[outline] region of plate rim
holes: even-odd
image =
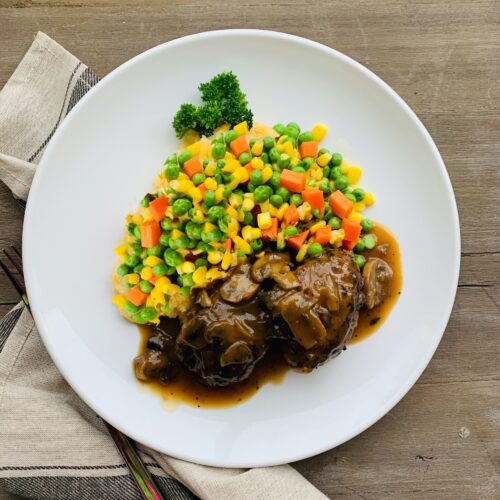
[[[128,428],[111,415],[96,402],[92,396],[64,364],[50,338],[50,334],[45,329],[42,312],[38,311],[36,295],[29,294],[36,270],[29,265],[29,255],[35,244],[30,242],[30,219],[35,207],[36,194],[44,173],[49,167],[50,152],[56,147],[58,137],[69,125],[88,100],[105,84],[142,59],[147,58],[165,48],[213,37],[246,36],[266,37],[270,40],[289,41],[298,43],[340,59],[362,73],[395,99],[405,113],[420,131],[439,166],[439,173],[446,189],[447,200],[450,207],[454,229],[454,244],[456,251],[453,257],[453,286],[447,298],[445,310],[440,324],[434,328],[441,333],[433,337],[434,342],[427,354],[422,356],[411,375],[392,398],[388,399],[379,409],[340,439],[325,439],[325,444],[303,452],[297,452],[293,455],[277,456],[273,461],[263,457],[258,461],[254,460],[222,461],[215,459],[201,459],[188,453],[164,452],[176,458],[199,464],[218,467],[260,467],[278,465],[308,458],[322,453],[346,442],[369,428],[384,416],[409,392],[430,362],[444,334],[452,312],[456,296],[460,270],[461,250],[460,224],[457,204],[449,175],[440,153],[430,134],[417,115],[397,92],[380,77],[357,61],[337,50],[318,42],[302,37],[282,32],[256,29],[226,29],[196,33],[168,41],[151,48],[124,62],[105,76],[77,103],[72,111],[61,123],[48,145],[36,170],[28,197],[22,232],[24,274],[33,316],[43,342],[52,360],[66,381],[82,400],[109,423],[138,442],[156,450],[155,443],[143,437],[138,438],[136,430]]]

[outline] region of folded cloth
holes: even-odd
[[[141,497],[122,459],[100,418],[79,399],[62,377],[46,352],[29,311],[20,303],[6,315],[0,325],[0,488],[25,497],[59,499],[137,499]],[[38,33],[33,44],[14,73],[0,93],[0,179],[8,185],[17,199],[25,200],[39,159],[58,126],[75,104],[99,80],[94,72],[43,33]],[[142,459],[168,499],[191,499],[197,497],[211,499],[322,499],[327,498],[289,465],[250,469],[224,469],[197,465],[173,458],[141,446]]]

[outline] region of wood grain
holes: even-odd
[[[350,499],[495,499],[500,491],[500,341],[500,219],[498,205],[500,142],[500,5],[498,1],[423,1],[381,0],[354,2],[252,0],[248,3],[227,1],[183,0],[177,2],[121,0],[0,0],[0,88],[6,82],[39,29],[45,32],[102,75],[141,51],[178,36],[215,29],[248,27],[284,31],[316,40],[339,50],[366,65],[392,86],[418,114],[440,149],[452,181],[460,213],[462,237],[462,265],[456,303],[442,341],[430,365],[408,395],[383,419],[359,436],[329,452],[295,464],[296,468],[329,496]],[[20,245],[22,212],[4,186],[0,186],[0,246]],[[19,299],[4,277],[0,276],[0,314]]]

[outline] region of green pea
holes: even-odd
[[[174,248],[177,249],[183,249],[188,247],[189,245],[189,239],[187,236],[183,235],[174,240]]]
[[[232,130],[231,130],[226,134],[225,139],[226,143],[229,144],[233,141],[239,137],[239,135],[236,131]]]
[[[326,148],[321,148],[318,152],[318,156],[320,156],[324,154],[330,154],[329,150]]]
[[[355,203],[357,200],[355,195],[351,193],[347,192],[348,193],[345,193],[346,198]]]
[[[243,223],[246,225],[251,224],[253,221],[253,216],[251,212],[245,212],[244,215]]]
[[[329,166],[325,166],[323,169],[323,179],[329,179],[330,175],[330,170],[331,170]]]
[[[174,223],[174,227],[180,231],[184,231],[187,221],[182,220],[178,220],[178,221]]]
[[[269,192],[266,188],[266,186],[259,186],[255,189],[254,194],[254,200],[258,203],[262,203],[268,200],[269,198]]]
[[[270,200],[271,204],[277,208],[279,208],[283,203],[284,202],[282,197],[280,195],[274,194],[270,196]]]
[[[185,296],[189,296],[191,293],[191,288],[188,286],[184,286],[180,288],[180,291],[181,295]]]
[[[332,228],[333,229],[339,229],[341,226],[341,219],[338,217],[331,217],[328,222],[328,226],[329,224]]]
[[[201,172],[198,172],[193,175],[192,180],[192,181],[196,187],[197,186],[201,184],[206,180],[206,176],[205,174]]]
[[[299,230],[297,227],[293,226],[287,226],[284,232],[285,236],[286,237],[290,237],[299,234]]]
[[[176,200],[173,202],[172,207],[173,214],[177,216],[181,216],[185,214],[192,208],[192,204],[191,201],[185,198],[181,198]]]
[[[348,186],[348,180],[346,176],[342,175],[335,179],[335,188],[339,190],[345,190]]]
[[[263,184],[263,176],[260,170],[253,170],[251,174],[250,175],[250,181],[253,185],[257,186]]]
[[[163,230],[168,231],[170,231],[173,227],[172,219],[166,218],[162,220],[160,224]]]
[[[355,188],[352,193],[355,197],[357,201],[360,201],[364,200],[365,196],[365,191],[361,188]]]
[[[271,162],[276,163],[279,161],[281,157],[281,153],[274,147],[269,151],[269,160],[270,158]]]
[[[226,216],[225,216],[223,217],[222,217],[217,220],[217,224],[219,228],[223,233],[227,233],[228,227],[228,221],[226,220]]]
[[[266,151],[268,151],[274,147],[275,146],[275,142],[273,138],[269,136],[267,136],[263,138],[263,146]]]
[[[249,182],[248,182],[247,186],[247,190],[252,193],[255,191],[256,187],[253,183]]]
[[[290,193],[285,187],[281,187],[281,186],[276,189],[276,194],[282,197],[282,198],[285,202],[289,200],[290,198]]]
[[[314,138],[312,132],[308,131],[304,132],[302,132],[298,137],[299,144],[300,143],[305,142],[309,142],[314,140]]]
[[[208,267],[208,265],[209,265],[207,260],[203,258],[197,258],[195,262],[195,266],[196,268],[203,267]]]
[[[287,126],[285,130],[286,135],[295,139],[297,138],[301,130],[294,127]]]
[[[149,293],[153,290],[154,286],[150,283],[148,281],[142,280],[139,283],[139,287],[141,291],[145,293]]]
[[[280,172],[274,171],[271,177],[268,181],[267,184],[274,189],[276,189],[279,187],[280,181]]]
[[[135,228],[136,230],[137,225],[133,223],[129,223],[127,226],[128,233],[132,236],[134,236]]]
[[[357,251],[363,251],[365,248],[365,244],[363,238],[359,238],[354,248]]]
[[[225,213],[224,207],[220,206],[213,206],[208,210],[207,214],[209,218],[212,222],[216,222],[223,217],[224,217]]]
[[[296,193],[290,197],[290,204],[297,206],[301,205],[303,202],[302,196]]]
[[[276,123],[273,128],[279,135],[283,135],[285,132],[286,127],[282,124],[280,123]]]
[[[342,174],[341,168],[337,166],[338,167],[332,167],[330,170],[330,179],[334,181],[343,175]]]
[[[368,234],[363,237],[364,244],[366,248],[366,249],[371,250],[374,248],[375,248],[377,241],[376,236],[372,234]]]
[[[225,156],[226,152],[226,148],[224,144],[217,143],[213,145],[211,152],[212,156],[216,159],[221,159]]]
[[[366,260],[364,256],[359,254],[354,254],[353,257],[355,262],[360,269],[365,265]]]
[[[157,318],[157,313],[155,308],[151,307],[144,307],[139,313],[139,317],[144,321],[147,322],[152,321]]]
[[[142,251],[143,249],[141,245],[135,242],[130,244],[129,245],[128,250],[129,248],[129,253],[135,255],[139,255]]]
[[[282,154],[277,162],[279,167],[283,169],[288,167],[290,165],[291,161],[290,157],[288,155],[284,154]]]
[[[203,168],[206,168],[211,162],[211,160],[207,158],[203,160],[202,164]]]
[[[217,241],[221,241],[223,237],[222,232],[218,229],[214,229],[206,233],[206,242],[209,243]]]
[[[232,193],[231,189],[227,186],[223,188],[223,196],[224,198],[228,198]],[[234,176],[230,175],[230,181],[228,182],[231,182],[233,177]]]
[[[317,209],[313,209],[311,212],[312,216],[319,219],[321,218],[321,214],[319,210]]]
[[[194,282],[191,273],[186,274],[182,275],[182,286],[185,286],[190,287],[194,285]]]
[[[366,218],[361,221],[361,225],[364,232],[369,232],[372,230],[373,226],[373,224],[371,220]]]
[[[123,264],[118,267],[116,272],[117,272],[118,275],[123,277],[124,276],[128,274],[129,274],[130,270],[128,266],[125,264]]]
[[[310,169],[310,168],[314,162],[314,159],[310,157],[306,157],[301,162],[303,167],[306,171]]]
[[[213,250],[213,248],[207,243],[203,241],[202,241],[197,244],[197,248],[202,250],[207,253]]]
[[[147,253],[148,256],[161,256],[162,254],[162,247],[159,245],[154,247],[148,248]]]
[[[220,159],[218,161],[217,159],[216,167],[219,169],[223,169],[226,164],[226,162],[224,160]]]
[[[201,239],[202,229],[199,225],[191,221],[186,224],[186,233],[188,237],[192,240],[199,240]]]
[[[249,163],[252,159],[252,154],[249,152],[245,152],[241,154],[240,155],[238,158],[239,162],[243,165],[245,165]]]
[[[295,166],[290,169],[294,172],[301,173],[305,173],[306,171],[303,167],[297,166]]]
[[[191,159],[193,155],[192,154],[190,151],[186,150],[185,150],[181,152],[178,157],[178,161],[180,165],[184,165],[185,162]]]
[[[204,194],[204,201],[207,206],[210,207],[216,204],[216,197],[215,192],[211,190],[207,190]]]
[[[152,271],[155,276],[162,276],[166,274],[167,268],[168,267],[166,263],[165,262],[161,262],[153,266]]]
[[[183,259],[182,255],[177,252],[177,251],[170,249],[165,251],[164,255],[164,259],[166,263],[170,266],[175,267],[180,264],[182,263]]]
[[[128,255],[126,259],[125,260],[125,264],[129,267],[133,267],[139,263],[140,259],[138,255]]]
[[[140,273],[145,266],[141,263],[142,264],[139,264],[133,268],[133,272],[136,273]]]
[[[319,243],[315,242],[308,247],[307,254],[312,257],[320,255],[323,251],[323,248]]]
[[[253,251],[256,252],[260,251],[263,247],[264,244],[263,243],[262,239],[258,238],[259,239],[252,240],[250,243],[250,245]]]
[[[126,300],[126,301],[123,308],[125,312],[130,313],[128,314],[133,314],[138,312],[139,308],[133,304],[133,303],[128,300]]]
[[[319,189],[322,191],[327,195],[331,193],[331,189],[328,180],[322,180],[319,184]]]
[[[223,178],[221,173],[216,173],[214,176],[214,180],[215,180],[219,188],[222,184],[223,186]]]
[[[343,157],[341,153],[335,152],[332,155],[330,162],[333,166],[337,166],[341,164],[343,159]]]
[[[329,204],[326,204],[324,209],[323,218],[326,221],[328,221],[332,215],[332,210]]]
[[[166,167],[164,171],[165,177],[170,180],[172,180],[177,179],[180,170],[177,164],[169,163]]]
[[[212,146],[214,144],[224,144],[224,135],[222,134],[214,138],[211,142]]]
[[[169,163],[172,163],[177,164],[177,154],[173,154],[167,157],[164,163],[165,165]]]
[[[261,158],[264,163],[264,164],[269,163],[269,156],[266,152],[262,153]]]
[[[196,248],[197,241],[192,239],[189,239],[189,242],[187,248],[192,249]]]
[[[154,196],[148,193],[148,194],[144,196],[140,203],[142,207],[146,208],[147,207],[149,206],[150,200],[151,202],[153,198],[154,200]]]

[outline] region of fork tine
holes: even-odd
[[[19,259],[14,257],[19,257],[19,253],[15,252],[16,256],[13,256],[7,252],[7,249],[4,249],[3,252],[8,259],[22,277],[23,275],[22,265],[19,261]],[[13,249],[13,247],[9,247],[9,251]]]
[[[14,254],[15,252],[19,258],[22,262],[22,256],[18,249],[16,248],[18,247],[10,246],[12,247],[8,247],[13,250]]]
[[[18,281],[18,280],[7,266],[2,258],[0,256],[0,266],[4,271],[7,276],[13,285],[16,289],[18,293],[22,296],[26,293],[24,289]]]

